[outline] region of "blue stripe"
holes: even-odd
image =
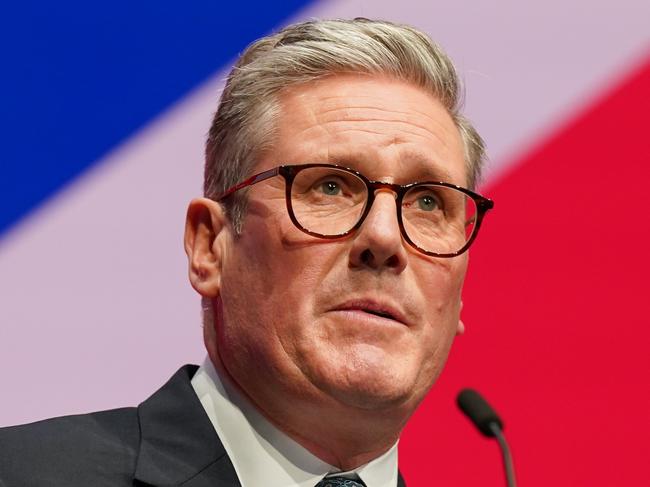
[[[0,130],[3,135],[0,156],[0,233],[6,229],[80,173],[113,147],[236,56],[251,40],[264,34],[310,1],[304,0],[225,2],[210,0],[179,2],[114,0],[110,2],[64,1],[32,1],[6,2],[0,11],[0,39],[3,74],[0,78]]]

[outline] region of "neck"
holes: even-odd
[[[372,410],[349,406],[326,397],[316,401],[293,397],[280,393],[272,393],[272,400],[265,400],[262,391],[252,391],[259,394],[249,394],[236,378],[230,373],[221,360],[218,353],[208,350],[211,360],[220,376],[226,379],[269,421],[280,430],[321,460],[344,471],[351,470],[374,460],[389,450],[397,441],[400,433],[410,414],[396,414],[395,408],[380,410]],[[278,401],[277,397],[289,399]]]

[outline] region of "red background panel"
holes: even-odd
[[[435,485],[500,486],[505,483],[496,442],[481,437],[455,407],[455,395],[463,386],[480,389],[504,418],[520,486],[577,485],[593,486],[650,485],[650,380],[650,322],[648,318],[650,262],[650,57],[626,80],[514,166],[512,171],[482,192],[495,200],[495,210],[489,215],[471,252],[470,269],[464,293],[466,334],[457,339],[446,370],[405,431],[400,446],[400,465],[410,487]]]

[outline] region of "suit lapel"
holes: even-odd
[[[225,451],[191,385],[190,381],[198,367],[189,365],[182,368],[160,389],[138,407],[141,435],[141,442],[135,470],[135,479],[141,483],[152,486],[167,487],[182,485],[190,487],[240,487],[239,482],[233,466]]]

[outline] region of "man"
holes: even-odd
[[[203,296],[205,345],[209,356],[199,369],[188,365],[139,407],[57,419],[4,430],[0,435],[0,485],[203,485],[284,486],[365,485],[369,487],[404,485],[397,469],[397,443],[400,432],[441,371],[455,335],[464,331],[459,316],[468,249],[491,202],[471,191],[478,179],[483,153],[482,140],[458,112],[458,82],[451,62],[425,35],[409,27],[360,19],[349,21],[309,22],[292,26],[250,45],[230,74],[207,142],[204,197],[190,202],[185,237],[191,285]]]

